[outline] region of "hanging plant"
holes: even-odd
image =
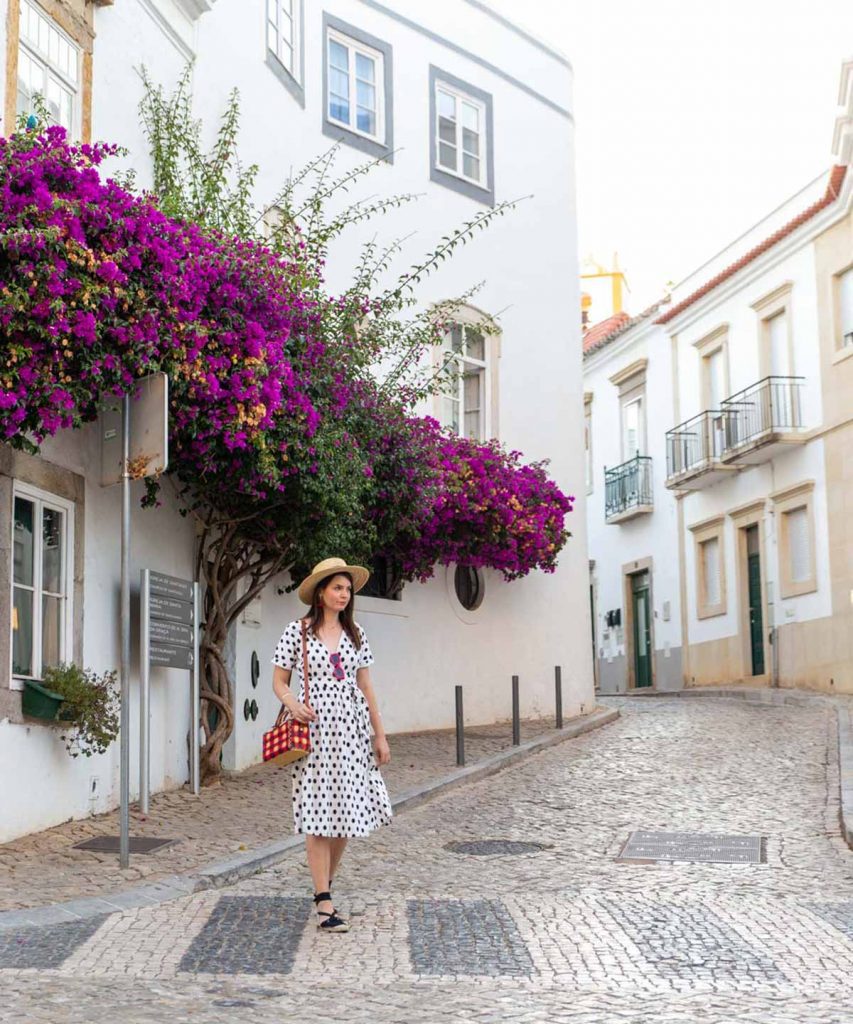
[[[61,736],[71,757],[87,756],[104,753],[118,736],[120,720],[120,697],[116,671],[109,671],[99,674],[89,669],[83,669],[74,664],[62,664],[45,670],[43,681],[46,688],[62,696],[64,700],[59,713],[60,722],[67,724],[68,730]]]

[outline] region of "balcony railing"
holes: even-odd
[[[725,414],[725,448],[724,457],[735,456],[738,451],[778,434],[789,433],[802,427],[801,400],[802,377],[770,376],[728,398],[722,403]]]
[[[629,518],[633,515],[651,511],[653,506],[652,473],[652,457],[638,455],[618,466],[610,469],[605,468],[605,518],[608,522],[618,519]]]
[[[725,448],[727,412],[723,410],[707,410],[667,432],[666,438],[667,456],[667,480],[690,474],[699,473],[713,467],[720,459]]]

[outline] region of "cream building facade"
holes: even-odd
[[[853,174],[850,170],[853,91],[850,61],[843,67],[831,169],[675,287],[668,305],[636,320],[591,329],[585,340],[585,387],[591,410],[593,465],[600,466],[600,449],[621,434],[621,456],[627,456],[625,436],[635,419],[621,392],[625,378],[642,359],[645,384],[642,454],[664,479],[664,495],[656,490],[653,510],[643,507],[642,480],[632,463],[600,472],[605,490],[628,496],[628,515],[590,500],[588,509],[591,557],[597,594],[596,645],[601,688],[673,685],[673,673],[658,669],[663,624],[678,649],[681,681],[687,686],[739,683],[807,687],[828,692],[853,693],[853,533],[850,528],[853,436]],[[635,563],[649,566],[652,602],[638,605]],[[678,599],[670,599],[671,577],[655,583],[656,566],[677,566]],[[602,608],[603,591],[624,620],[615,637]],[[651,650],[651,679],[640,658]],[[669,414],[667,429],[648,428]],[[597,409],[611,407],[596,423]]]

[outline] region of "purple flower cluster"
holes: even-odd
[[[170,374],[170,467],[196,501],[226,518],[245,520],[246,535],[271,551],[291,551],[306,562],[331,550],[364,557],[383,550],[399,560],[407,578],[427,578],[439,561],[494,567],[511,580],[537,567],[551,572],[567,535],[563,522],[573,503],[547,477],[541,464],[522,465],[519,453],[446,435],[433,420],[412,417],[404,399],[380,396],[356,327],[372,300],[367,296],[328,297],[300,245],[284,258],[253,242],[213,234],[163,214],[152,198],[137,196],[97,172],[98,165],[115,150],[105,145],[70,147],[61,128],[0,139],[0,439],[19,447],[35,447],[46,437],[92,420],[104,399],[130,392],[138,378],[158,369]]]
[[[519,451],[507,451],[497,442],[481,443],[445,433],[433,419],[416,420],[415,430],[429,467],[428,481],[412,522],[405,528],[406,542],[399,550],[404,575],[411,578],[429,579],[435,564],[459,564],[497,569],[508,580],[518,578],[537,568],[553,573],[559,553],[569,536],[564,519],[572,510],[574,497],[564,495],[546,473],[544,463],[522,464]]]

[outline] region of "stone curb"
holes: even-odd
[[[303,837],[296,835],[208,865],[191,873],[170,876],[104,896],[83,898],[30,909],[0,912],[0,932],[14,928],[66,923],[140,907],[152,906],[205,890],[221,888],[253,875],[284,860],[291,852],[304,847]],[[563,730],[537,737],[471,765],[451,772],[441,778],[403,792],[391,800],[395,813],[412,809],[459,786],[486,778],[535,753],[613,722],[620,716],[618,709],[598,708],[589,714],[567,723]]]
[[[837,698],[830,695],[787,689],[773,689],[750,687],[692,687],[678,691],[656,691],[631,694],[632,697],[678,697],[682,698],[712,696],[774,706],[786,705],[801,706],[820,704],[834,707],[837,715],[838,732],[840,792],[840,825],[842,836],[850,848],[853,849],[853,709],[841,704]]]

